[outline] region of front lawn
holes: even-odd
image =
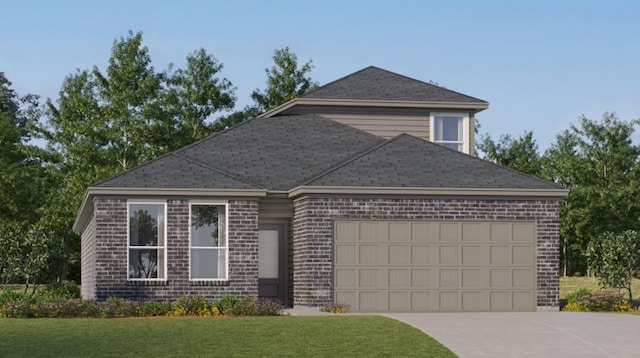
[[[383,356],[422,357],[456,357],[453,353],[436,341],[418,330],[403,323],[381,316],[285,317],[157,318],[88,319],[0,319],[0,357],[115,357],[119,356],[132,357],[259,357],[283,356],[296,357],[320,356],[361,357]]]

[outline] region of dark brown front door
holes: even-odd
[[[258,293],[259,297],[276,298],[286,303],[285,290],[285,264],[286,260],[284,224],[261,224],[259,227],[259,250],[258,254],[259,264],[259,268]]]

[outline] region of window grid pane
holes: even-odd
[[[216,280],[227,279],[228,269],[227,254],[226,209],[226,205],[222,204],[191,204],[190,231],[190,279],[195,280]]]
[[[154,203],[144,204],[135,203],[129,205],[129,222],[128,279],[144,280],[165,279],[165,263],[166,259],[165,252],[165,203],[159,204]]]

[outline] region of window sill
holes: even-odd
[[[190,286],[229,286],[231,281],[227,280],[218,280],[214,281],[210,280],[195,280],[189,282]]]
[[[168,281],[166,280],[150,280],[148,281],[140,280],[138,281],[127,281],[127,285],[130,286],[168,286]]]

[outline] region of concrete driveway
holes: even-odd
[[[409,324],[423,331],[445,345],[460,357],[542,357],[546,358],[561,357],[640,357],[640,316],[623,314],[568,312],[533,312],[525,313],[392,313],[387,316]]]

